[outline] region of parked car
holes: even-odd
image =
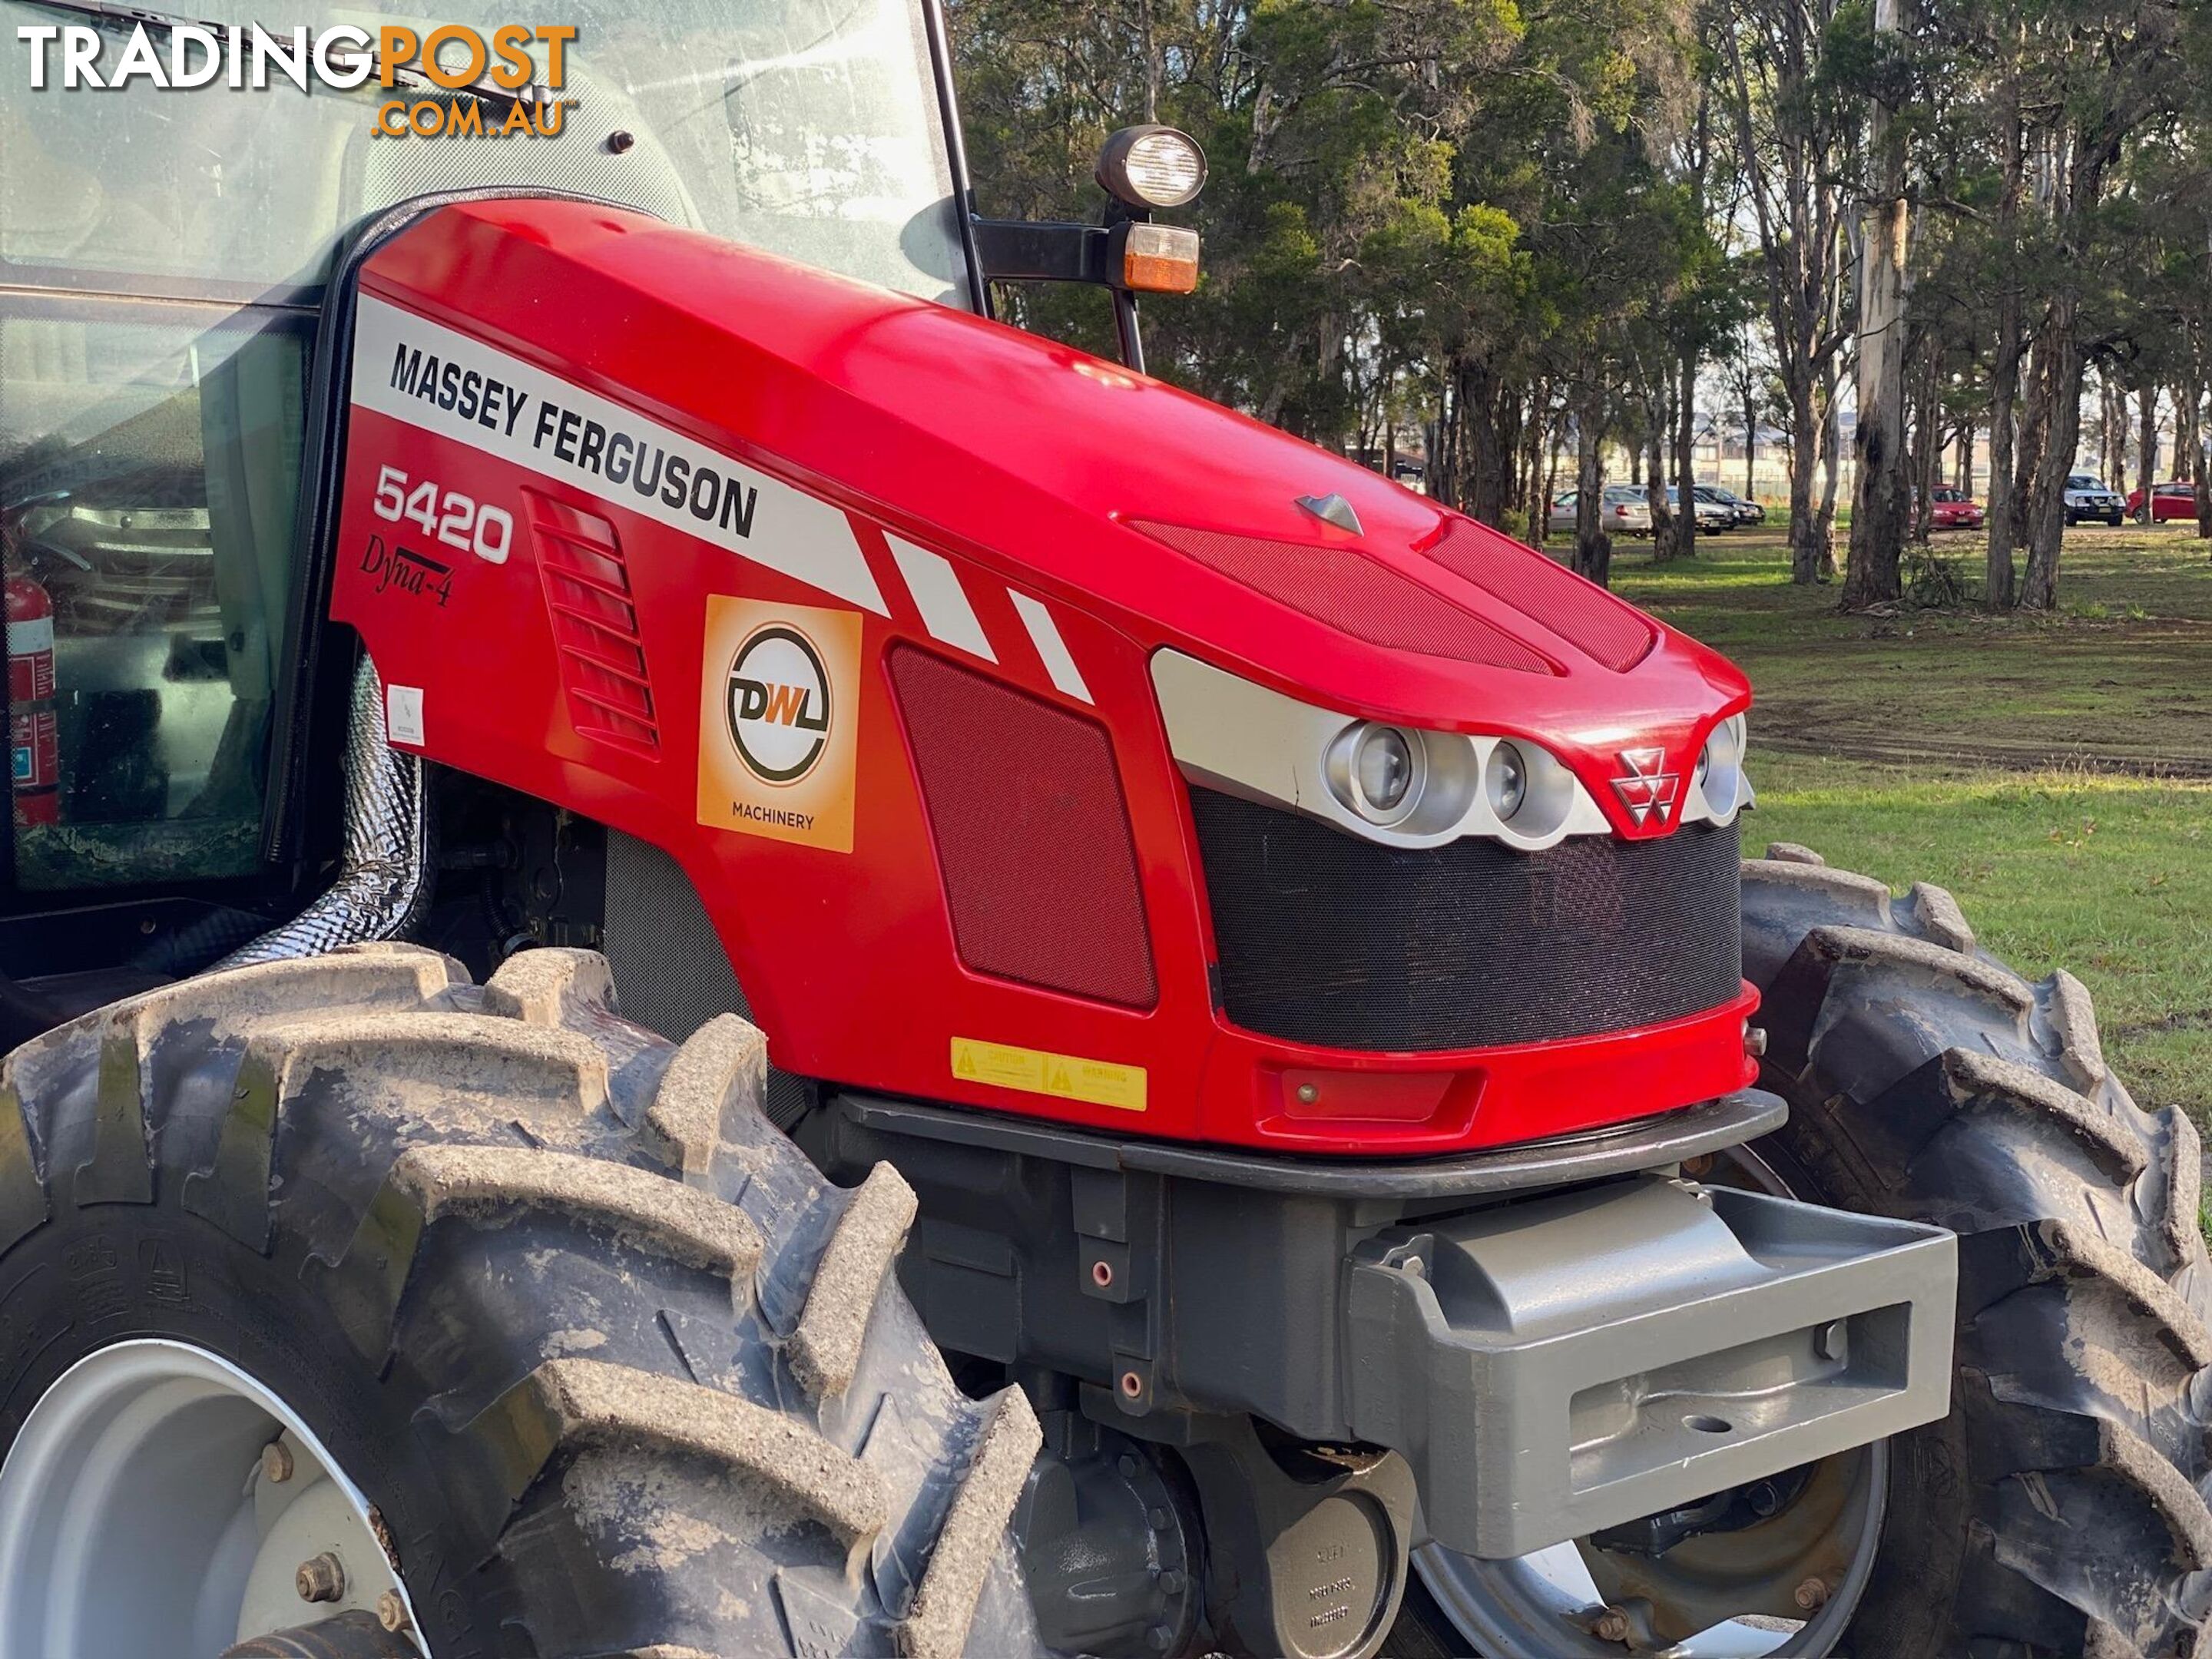
[[[1736,495],[1722,486],[1711,484],[1700,484],[1696,487],[1696,494],[1701,501],[1717,501],[1728,507],[1733,514],[1735,523],[1739,526],[1755,526],[1764,523],[1766,510],[1761,503]]]
[[[1933,529],[1981,529],[1986,522],[1985,509],[1965,490],[1951,486],[1937,486],[1931,492],[1930,523]]]
[[[2185,481],[2167,481],[2155,483],[2153,488],[2153,522],[2160,523],[2173,520],[2194,520],[2197,514],[2193,484]],[[2144,490],[2139,486],[2129,495],[2126,506],[2130,517],[2141,516]]]
[[[1643,490],[1630,485],[1610,485],[1602,489],[1599,524],[1607,533],[1640,538],[1651,534],[1650,512]],[[1548,522],[1551,531],[1574,532],[1577,523],[1579,491],[1570,491],[1553,501]]]
[[[2127,506],[2118,494],[2110,489],[2096,475],[2075,473],[2069,476],[2064,493],[2066,524],[2072,526],[2087,520],[2100,520],[2115,527],[2124,522]]]
[[[1696,489],[1692,496],[1698,529],[1701,532],[1721,533],[1733,528],[1736,521],[1733,507],[1718,501],[1709,499],[1703,489]],[[1680,511],[1679,489],[1670,487],[1666,492],[1670,510]]]

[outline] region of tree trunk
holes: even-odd
[[[1816,520],[1814,504],[1815,476],[1820,465],[1824,422],[1815,416],[1809,384],[1800,393],[1793,390],[1790,440],[1790,523],[1792,582],[1808,586],[1829,579],[1832,560],[1822,520]]]
[[[1462,357],[1458,363],[1456,402],[1464,442],[1462,458],[1461,509],[1486,524],[1496,525],[1498,508],[1498,492],[1495,488],[1497,436],[1492,422],[1491,374],[1486,361]]]
[[[1911,487],[1910,538],[1917,544],[1929,542],[1933,528],[1933,491],[1938,477],[1942,445],[1940,404],[1940,343],[1931,338],[1923,343],[1922,361],[1917,377],[1917,407],[1909,446]]]
[[[1694,354],[1686,354],[1680,365],[1674,434],[1674,465],[1680,510],[1676,531],[1678,555],[1685,558],[1695,556],[1697,532],[1695,485],[1695,398],[1697,361]]]
[[[1754,389],[1747,372],[1744,385],[1745,477],[1744,498],[1748,501],[1756,498],[1757,408]]]
[[[1814,525],[1814,541],[1818,558],[1818,580],[1823,583],[1833,582],[1837,574],[1834,545],[1834,526],[1841,472],[1841,444],[1838,400],[1840,374],[1832,357],[1826,371],[1820,433],[1821,495]]]
[[[2027,547],[2030,540],[2038,482],[2041,476],[2043,454],[2048,441],[2053,402],[2045,352],[2039,344],[2031,346],[2025,360],[2022,395],[2023,409],[2017,432],[2014,471],[2015,550]]]
[[[2154,524],[2154,493],[2160,456],[2157,413],[2159,392],[2154,385],[2144,386],[2139,397],[2138,471],[2142,496],[2142,523]]]
[[[2108,368],[2099,375],[2100,391],[2098,472],[2124,495],[2129,471],[2126,433],[2128,406],[2127,392],[2119,384],[2116,374]]]
[[[2045,433],[2031,507],[2027,561],[2022,580],[2021,604],[2029,609],[2055,610],[2064,521],[2064,489],[2079,440],[2079,405],[2084,376],[2076,331],[2079,297],[2063,284],[2052,301],[2038,350],[2049,408],[2045,418]]]
[[[1645,499],[1650,517],[1654,562],[1664,562],[1674,556],[1674,514],[1667,502],[1664,459],[1669,420],[1665,397],[1655,394],[1646,402],[1644,443]]]
[[[1991,380],[1990,471],[1986,526],[1984,603],[1991,611],[2009,611],[2014,603],[2014,553],[2017,501],[2014,480],[2014,413],[2023,351],[2019,290],[2008,284],[2000,297],[1996,361]]]
[[[2209,455],[2203,441],[2205,425],[2200,414],[2192,422],[2198,437],[2192,455],[2197,533],[2199,539],[2212,540],[2212,455]],[[2202,391],[2192,388],[2188,393],[2193,416],[2201,409]],[[2201,367],[2208,364],[2208,355],[2200,332],[2197,357]]]
[[[1541,518],[1540,534],[1542,542],[1548,542],[1551,502],[1557,494],[1556,486],[1563,447],[1559,428],[1556,424],[1547,441],[1543,483],[1540,494]]]
[[[1865,214],[1859,292],[1856,432],[1856,485],[1843,606],[1852,611],[1900,597],[1899,559],[1905,531],[1905,385],[1906,272],[1910,210],[1905,193],[1905,137],[1887,101],[1877,100],[1872,113],[1869,149],[1881,168],[1880,194]],[[1875,27],[1878,35],[1898,32],[1899,0],[1875,0]]]
[[[1611,544],[1600,517],[1603,484],[1601,451],[1603,416],[1602,393],[1586,394],[1577,410],[1577,524],[1573,567],[1577,573],[1602,586],[1609,586]]]

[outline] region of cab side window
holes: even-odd
[[[0,566],[6,580],[15,890],[27,895],[249,875],[258,861],[276,661],[285,625],[302,433],[308,318],[291,310],[87,293],[64,296],[10,287],[0,272]]]

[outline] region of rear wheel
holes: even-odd
[[[957,1390],[889,1271],[913,1212],[913,1196],[887,1168],[850,1192],[827,1184],[758,1109],[766,1073],[759,1034],[726,1016],[678,1048],[616,1018],[604,961],[582,951],[529,951],[479,988],[436,952],[386,945],[207,975],[100,1012],[18,1048],[0,1075],[0,1659],[296,1652],[283,1630],[308,1625],[348,1654],[509,1655],[539,1659],[896,1651],[916,1656],[1036,1652],[1035,1626],[1004,1531],[1039,1440],[1018,1390],[971,1402]]]
[[[1923,883],[1899,900],[1880,882],[1828,868],[1804,848],[1778,845],[1744,866],[1745,974],[1760,987],[1770,1044],[1762,1082],[1791,1102],[1788,1126],[1701,1178],[1768,1181],[1808,1201],[1946,1225],[1960,1235],[1960,1295],[1952,1413],[1873,1452],[1885,1463],[1878,1531],[1866,1534],[1863,1512],[1841,1506],[1819,1546],[1833,1553],[1861,1546],[1844,1579],[1822,1575],[1813,1617],[1794,1630],[1769,1619],[1708,1629],[1690,1646],[1672,1650],[1631,1626],[1608,1650],[1878,1655],[1889,1659],[2173,1659],[2196,1651],[2212,1601],[2212,1512],[2204,1501],[2212,1337],[2203,1316],[2212,1282],[2199,1224],[2200,1154],[2196,1130],[2178,1109],[2143,1112],[2105,1066],[2087,994],[2068,973],[2030,983],[1983,952],[1951,896]],[[1404,1656],[1581,1652],[1569,1639],[1516,1648],[1481,1635],[1482,1620],[1447,1612],[1471,1575],[1446,1579],[1430,1564],[1390,1646]],[[1731,1546],[1717,1531],[1652,1557],[1654,1570],[1680,1549]],[[1740,1555],[1758,1536],[1743,1528],[1732,1545]]]

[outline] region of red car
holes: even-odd
[[[1985,510],[1965,491],[1954,487],[1939,486],[1931,491],[1931,526],[1936,529],[1979,529],[1985,522]]]
[[[2160,523],[2173,520],[2194,520],[2197,514],[2193,484],[2185,481],[2158,482],[2154,487],[2153,522]],[[2127,497],[2127,511],[2130,517],[2141,516],[2143,500],[2143,489],[2139,485]]]

